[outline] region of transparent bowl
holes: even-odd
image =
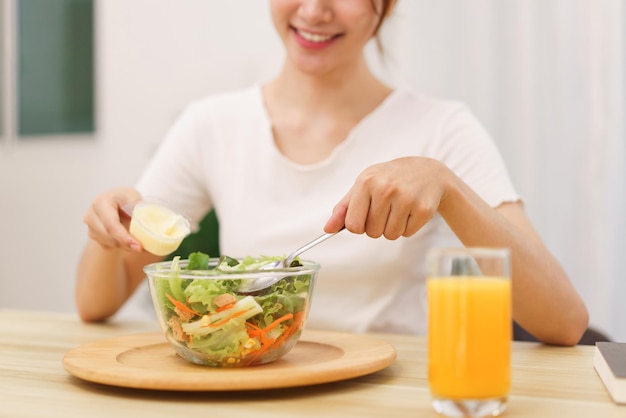
[[[314,284],[320,265],[309,260],[300,260],[302,266],[281,269],[226,272],[215,270],[220,260],[212,257],[208,262],[209,270],[187,270],[188,260],[155,263],[146,266],[144,270],[148,278],[152,300],[159,322],[168,342],[181,357],[195,364],[218,367],[237,367],[257,365],[273,362],[288,353],[298,341],[307,318]],[[282,276],[279,281],[268,288],[252,293],[239,293],[238,288],[243,282],[274,275]]]

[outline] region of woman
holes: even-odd
[[[86,321],[106,319],[120,308],[143,279],[142,266],[160,259],[144,251],[128,232],[122,206],[143,196],[154,196],[176,204],[196,224],[213,207],[219,217],[222,253],[234,256],[287,253],[318,235],[321,231],[334,232],[345,226],[347,230],[306,254],[322,265],[307,326],[354,331],[425,332],[426,316],[424,256],[429,247],[451,245],[510,247],[513,261],[513,319],[539,339],[550,344],[575,345],[589,322],[586,308],[564,272],[533,229],[493,142],[467,109],[460,104],[419,95],[403,87],[392,88],[376,78],[368,67],[362,50],[392,10],[394,0],[270,0],[272,19],[286,49],[286,58],[277,77],[267,84],[202,99],[190,106],[172,128],[135,188],[114,189],[97,197],[85,216],[90,238],[79,264],[76,292],[79,315]]]

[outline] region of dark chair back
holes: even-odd
[[[609,337],[596,329],[589,327],[584,333],[581,339],[578,343],[578,345],[595,345],[596,342],[600,342],[611,341]],[[536,338],[515,322],[513,322],[513,340],[517,341],[521,341],[538,342]]]

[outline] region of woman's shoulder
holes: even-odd
[[[455,126],[459,124],[474,123],[475,118],[467,105],[460,101],[430,94],[421,92],[409,86],[403,86],[395,88],[382,107],[381,118],[385,120],[386,124],[392,123],[398,126],[405,126],[409,129],[422,129],[430,127]]]
[[[459,111],[468,109],[465,103],[454,99],[446,98],[419,91],[407,85],[397,86],[393,91],[392,98],[398,107],[407,109],[412,111],[437,112],[441,112],[445,113]]]
[[[186,106],[181,115],[181,119],[194,126],[197,132],[211,131],[217,129],[221,130],[226,129],[231,130],[238,126],[254,124],[266,125],[266,121],[261,92],[259,84],[247,87],[209,94],[192,101]]]

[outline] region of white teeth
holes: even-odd
[[[308,41],[313,42],[319,43],[327,41],[333,38],[333,35],[323,35],[311,33],[300,30],[298,32],[301,37]]]

